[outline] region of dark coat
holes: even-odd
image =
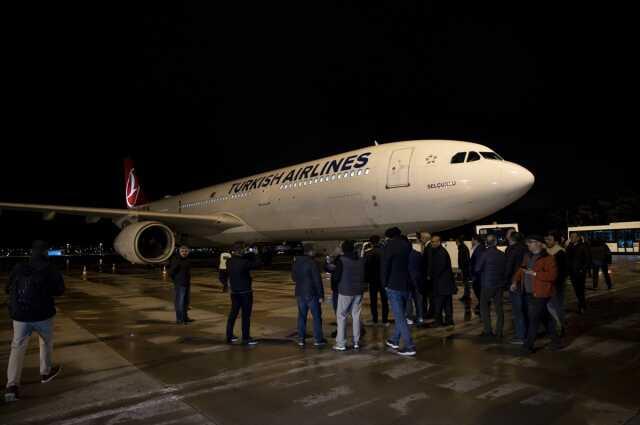
[[[522,243],[516,243],[508,246],[505,252],[506,261],[505,262],[504,279],[507,285],[509,285],[520,266],[525,255],[528,251],[527,247]]]
[[[375,287],[379,287],[381,284],[381,263],[383,255],[383,249],[377,245],[365,253],[364,257],[365,271],[365,282],[371,286]]]
[[[470,255],[469,248],[463,243],[458,245],[458,268],[462,274],[464,280],[468,280],[470,277]]]
[[[362,259],[358,259],[355,255],[349,256],[343,255],[337,260],[340,265],[336,264],[337,277],[338,281],[338,292],[340,295],[351,296],[362,295],[365,289],[364,274],[364,262]]]
[[[436,248],[432,247],[428,250],[427,271],[427,279],[430,283],[434,296],[441,296],[452,295],[457,292],[457,288],[455,284],[450,256],[444,247],[440,246]]]
[[[191,280],[191,263],[189,259],[177,255],[172,258],[169,266],[168,273],[174,284],[178,286],[190,286]]]
[[[560,249],[556,254],[552,254],[556,261],[557,277],[555,287],[558,288],[564,285],[569,273],[568,268],[568,264],[566,251],[564,249]]]
[[[295,283],[295,297],[305,297],[303,298],[311,297],[324,298],[324,291],[322,279],[317,263],[309,256],[304,255],[302,256],[296,256],[292,268],[292,278]]]
[[[260,266],[261,263],[258,257],[254,254],[249,254],[241,256],[234,254],[227,262],[227,267],[229,275],[229,285],[231,289],[231,293],[237,294],[248,293],[252,291],[252,280],[250,271]]]
[[[505,269],[506,259],[505,254],[496,247],[494,246],[486,249],[475,265],[475,273],[480,274],[481,284],[483,288],[496,288],[506,286],[505,275]]]
[[[569,244],[566,250],[567,254],[568,269],[570,274],[577,274],[586,272],[587,268],[591,267],[591,263],[590,254],[587,247],[585,243],[579,242],[575,244]]]
[[[472,280],[476,282],[481,282],[481,275],[475,272],[477,263],[486,249],[484,245],[480,244],[474,250],[470,258],[470,271],[472,276]]]
[[[591,260],[594,265],[602,265],[611,263],[611,252],[609,248],[606,243],[602,242],[596,242],[591,248]]]
[[[411,281],[412,286],[416,289],[420,289],[425,278],[424,275],[424,265],[422,253],[414,249],[412,249],[410,253],[409,262],[409,273]]]
[[[384,250],[381,270],[383,286],[389,289],[405,292],[409,291],[410,280],[409,273],[409,258],[412,248],[410,242],[401,236],[389,240]]]
[[[45,259],[32,259],[30,263],[16,265],[10,275],[5,290],[9,295],[8,304],[10,316],[13,320],[23,322],[35,322],[49,319],[56,314],[54,297],[62,295],[65,291],[64,280],[61,274]],[[18,291],[20,286],[24,291]]]

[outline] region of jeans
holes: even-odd
[[[484,334],[492,334],[491,310],[490,303],[494,305],[497,318],[496,323],[496,335],[502,336],[504,325],[503,300],[503,287],[496,287],[488,288],[482,288],[480,306],[481,304],[481,315],[484,326]]]
[[[320,342],[324,339],[322,327],[321,306],[318,297],[297,297],[298,305],[298,337],[301,341],[305,339],[308,313],[310,309],[313,320],[313,332],[315,341]]]
[[[525,342],[528,328],[528,310],[527,297],[523,292],[517,291],[510,291],[509,294],[512,306],[512,313],[515,337]]]
[[[386,289],[393,313],[395,321],[395,329],[393,334],[390,339],[394,344],[399,345],[400,339],[403,338],[406,349],[414,349],[415,347],[408,324],[405,319],[406,315],[405,307],[409,298],[409,292],[399,291],[387,288]]]
[[[46,375],[50,373],[52,365],[53,339],[53,317],[44,321],[30,322],[25,322],[13,321],[13,339],[11,345],[11,350],[7,372],[7,388],[20,385],[22,371],[24,360],[30,337],[34,331],[39,335],[40,357],[40,375]]]
[[[233,331],[237,317],[240,311],[242,311],[242,338],[245,342],[251,339],[250,336],[250,320],[252,311],[253,299],[253,295],[252,291],[247,293],[235,294],[231,293],[231,309],[227,323],[227,329],[226,336],[229,341],[233,336]]]
[[[434,320],[436,325],[447,324],[453,324],[453,310],[452,295],[438,295],[433,297],[434,311]],[[444,323],[443,320],[443,311],[444,313]]]
[[[336,345],[340,347],[346,347],[346,327],[348,315],[351,314],[352,318],[353,334],[353,343],[358,345],[360,337],[360,318],[362,302],[362,295],[348,296],[339,294],[338,298],[337,313],[337,328]]]
[[[546,316],[547,323],[546,328],[554,345],[559,347],[560,343],[554,320],[551,315],[547,314],[548,304],[550,302],[550,298],[536,298],[531,295],[527,295],[528,311],[530,322],[525,346],[528,350],[533,351],[538,330],[540,324],[543,319]]]
[[[374,323],[378,323],[378,293],[380,294],[380,298],[382,306],[382,322],[387,324],[389,313],[389,305],[386,292],[380,283],[373,283],[369,285],[370,300],[370,304],[372,319]]]
[[[187,319],[187,313],[189,298],[190,287],[188,286],[174,285],[174,289],[175,295],[174,301],[176,314],[176,322],[185,322]]]
[[[597,288],[599,283],[599,274],[600,270],[602,270],[607,286],[610,290],[612,288],[612,284],[608,269],[608,265],[606,262],[602,263],[594,263],[593,270],[593,289]]]
[[[552,296],[548,306],[549,313],[553,316],[560,328],[564,328],[565,316],[565,312],[564,308],[565,300],[565,283],[563,282],[556,286],[556,290],[554,295]]]
[[[571,281],[578,301],[578,305],[580,309],[586,308],[585,287],[586,275],[584,271],[579,271],[571,273]]]

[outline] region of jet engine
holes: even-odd
[[[119,254],[132,263],[137,264],[156,264],[164,262],[170,258],[174,250],[175,242],[175,237],[173,231],[165,225],[159,222],[149,221],[132,223],[128,225],[119,233],[114,242],[114,248]]]

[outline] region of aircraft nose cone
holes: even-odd
[[[515,197],[520,197],[527,193],[534,183],[535,179],[534,175],[527,169],[517,164],[511,163],[505,163],[502,174],[504,187]]]

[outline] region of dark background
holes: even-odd
[[[6,15],[11,24],[9,47],[4,53],[6,105],[0,169],[0,201],[37,202],[123,208],[122,157],[133,155],[147,196],[152,199],[372,144],[374,139],[383,142],[423,138],[443,138],[475,141],[492,147],[505,158],[525,166],[536,175],[536,186],[520,201],[484,221],[519,222],[526,232],[577,224],[594,224],[639,218],[637,134],[637,74],[633,13],[620,7],[534,3],[525,5],[445,2],[432,6],[425,2],[364,3],[361,7],[325,2],[290,5],[196,5],[144,3],[29,6]],[[109,240],[115,233],[110,224],[83,226],[79,218],[60,218],[46,224],[34,216],[5,212],[0,219],[0,246],[27,244],[32,237],[82,241]]]

